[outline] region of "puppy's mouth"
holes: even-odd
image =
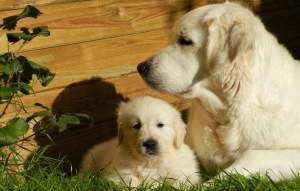
[[[160,153],[156,150],[147,150],[146,149],[145,154],[152,156],[158,155]]]

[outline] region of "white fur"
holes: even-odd
[[[85,173],[91,170],[100,169],[104,168],[104,175],[115,182],[133,186],[137,186],[143,182],[152,182],[165,179],[171,183],[186,182],[196,183],[200,181],[199,171],[194,153],[184,142],[185,132],[185,125],[181,118],[180,113],[169,104],[159,99],[147,96],[135,98],[129,102],[122,102],[118,111],[119,139],[119,146],[116,146],[116,140],[113,144],[109,143],[105,143],[106,147],[110,144],[110,149],[116,148],[114,154],[109,162],[101,162],[106,159],[106,154],[103,150],[103,145],[98,145],[88,153],[83,161],[81,169]],[[154,155],[148,155],[141,143],[150,138],[154,139],[158,141],[158,154]],[[139,130],[132,128],[138,122],[142,125]],[[162,128],[157,127],[158,122],[164,124]]]
[[[276,38],[266,30],[260,19],[247,9],[239,5],[227,2],[222,4],[208,5],[194,10],[185,15],[174,28],[173,35],[173,40],[170,45],[163,49],[153,57],[154,62],[149,75],[142,77],[155,88],[188,98],[195,98],[191,109],[188,127],[188,139],[205,168],[209,171],[227,168],[228,172],[235,168],[238,172],[245,173],[244,168],[252,172],[266,172],[270,170],[274,171],[274,177],[281,173],[287,177],[292,175],[291,170],[296,171],[300,169],[300,78],[299,64],[283,46],[279,44]],[[195,43],[190,46],[179,44],[177,39],[184,35]]]

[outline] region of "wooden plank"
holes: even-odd
[[[0,0],[0,11],[6,10],[10,10],[23,8],[27,5],[40,6],[52,4],[65,3],[69,3],[81,1],[88,1],[86,0]]]
[[[27,19],[22,22],[20,26],[31,27],[38,25],[48,25],[52,35],[48,38],[41,38],[33,40],[29,45],[24,47],[24,50],[30,50],[83,42],[112,37],[148,31],[156,29],[165,28],[172,26],[175,19],[171,20],[171,15],[172,10],[164,1],[156,0],[135,1],[129,0],[122,0],[109,4],[101,5],[100,1],[93,0],[91,1],[76,2],[69,4],[59,4],[40,7],[42,12],[45,13],[37,20]],[[17,13],[19,10],[17,11],[6,11],[0,12],[0,18]],[[0,33],[0,44],[4,45],[5,36],[2,32],[2,36]],[[1,52],[5,51],[5,46],[1,46],[0,51]]]
[[[61,88],[71,83],[88,79],[93,77],[108,78],[114,77],[134,72],[136,71],[136,65],[152,55],[167,43],[169,34],[169,30],[158,30],[149,32],[107,39],[83,43],[71,45],[50,48],[26,52],[25,54],[28,58],[49,68],[52,72],[56,73],[55,79],[50,83],[48,87],[44,88],[40,86],[36,86],[36,92],[48,90],[48,89]]]
[[[59,116],[61,113],[70,112],[80,112],[87,113],[93,116],[96,122],[106,121],[114,118],[117,105],[122,100],[143,95],[151,95],[159,97],[172,103],[176,103],[177,107],[182,108],[186,108],[186,102],[183,102],[174,96],[163,94],[149,88],[140,77],[137,73],[105,80],[100,78],[95,78],[71,84],[64,88],[51,90],[34,94],[34,95],[23,96],[22,98],[24,105],[28,106],[26,111],[31,112],[40,110],[40,108],[34,107],[34,103],[39,102],[47,106],[51,107],[54,113]],[[14,107],[10,107],[7,111],[6,116],[4,120],[14,116],[16,111]],[[0,105],[0,111],[3,110],[4,105]]]

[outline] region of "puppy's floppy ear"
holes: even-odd
[[[185,137],[186,133],[186,125],[183,121],[180,115],[178,115],[175,120],[174,123],[174,128],[175,132],[174,143],[175,148],[179,149],[182,145],[184,142]]]
[[[122,143],[124,136],[123,128],[121,127],[125,124],[123,124],[124,112],[125,109],[124,109],[126,106],[126,102],[120,102],[120,103],[117,110],[117,116],[118,132],[118,144],[120,145]]]

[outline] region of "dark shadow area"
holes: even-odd
[[[262,20],[266,27],[268,31],[275,35],[280,43],[284,45],[296,59],[300,59],[300,1],[273,1],[271,4],[270,0],[262,0],[260,11],[258,14]]]
[[[64,89],[55,100],[52,106],[53,113],[57,116],[59,116],[64,113],[70,112],[75,113],[75,112],[88,114],[93,117],[95,122],[93,127],[77,126],[71,128],[61,133],[52,133],[51,137],[55,143],[46,150],[46,155],[55,158],[64,158],[71,165],[73,169],[78,169],[81,160],[86,151],[94,145],[109,140],[117,135],[117,126],[115,118],[116,109],[120,101],[124,100],[122,96],[116,92],[114,85],[104,81],[99,78],[93,78],[93,79],[71,84]],[[43,136],[36,139],[39,146],[45,146],[51,144],[48,138]]]

